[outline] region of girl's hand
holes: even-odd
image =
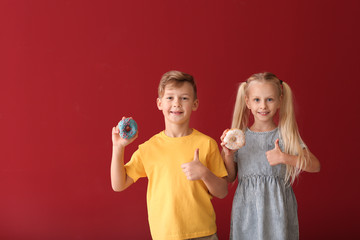
[[[284,158],[284,154],[281,150],[279,146],[279,140],[278,138],[275,142],[275,145],[274,149],[271,150],[266,152],[266,156],[268,161],[271,166],[274,166],[279,164],[284,163],[283,156]]]
[[[120,131],[119,128],[119,124],[116,125],[116,126],[112,128],[112,138],[113,146],[118,147],[125,147],[134,141],[138,136],[138,130],[134,137],[130,139],[125,139],[121,138],[120,133],[119,135]],[[127,117],[122,117],[122,120],[126,118]]]
[[[225,146],[227,143],[228,142],[224,142],[224,139],[226,135],[229,130],[230,129],[226,129],[223,133],[220,139],[221,141],[221,145],[223,149],[223,151],[226,156],[230,156],[234,155],[237,150],[232,150],[228,148]]]

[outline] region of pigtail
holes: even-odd
[[[285,181],[291,183],[292,185],[296,178],[300,173],[301,169],[305,169],[309,159],[307,149],[305,152],[303,151],[302,140],[299,133],[294,111],[293,98],[292,92],[288,84],[282,81],[282,103],[280,108],[279,117],[279,128],[281,136],[284,146],[284,152],[293,155],[297,155],[299,159],[296,167],[287,165],[287,169],[285,179]]]
[[[230,127],[234,128],[238,128],[244,131],[246,130],[248,124],[249,116],[249,111],[247,108],[245,100],[245,88],[247,84],[248,83],[244,82],[242,83],[241,83],[238,89],[236,100],[233,113],[232,126]]]

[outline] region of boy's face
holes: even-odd
[[[174,84],[169,84],[165,86],[164,92],[162,97],[157,99],[157,103],[158,109],[162,111],[165,118],[165,122],[168,124],[182,125],[183,124],[189,124],[190,118],[192,111],[196,111],[198,107],[198,100],[194,98],[194,91],[192,86],[189,82],[184,82],[183,85],[177,86]]]

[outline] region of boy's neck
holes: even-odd
[[[164,131],[165,135],[169,137],[182,137],[190,135],[193,131],[193,129],[188,126],[189,125],[183,126],[172,125],[168,126],[170,124],[167,124]]]

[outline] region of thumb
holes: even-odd
[[[275,149],[280,149],[279,144],[279,139],[276,139],[275,144],[274,150]]]
[[[194,160],[192,161],[199,161],[199,149],[196,149],[194,155]]]

